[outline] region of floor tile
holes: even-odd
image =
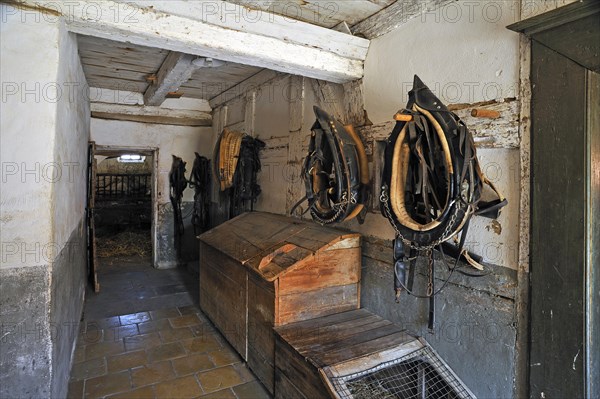
[[[147,312],[141,312],[137,313],[120,316],[119,317],[121,325],[127,325],[131,324],[142,323],[150,320],[150,314]]]
[[[75,364],[83,362],[85,359],[85,346],[81,345],[79,341],[78,340],[73,356],[73,363]]]
[[[205,393],[209,393],[241,384],[243,381],[237,371],[231,366],[227,366],[196,374]]]
[[[179,311],[181,314],[182,315],[192,314],[196,314],[201,312],[200,308],[196,305],[191,305],[189,306],[179,307]]]
[[[158,333],[155,332],[153,333],[136,335],[136,336],[127,337],[123,339],[125,348],[128,351],[143,349],[149,349],[163,344]]]
[[[68,388],[67,399],[78,399],[83,398],[84,392],[84,383],[83,379],[78,381],[73,380],[69,382]]]
[[[226,342],[199,308],[198,276],[192,276],[184,269],[157,270],[150,266],[151,259],[125,258],[105,260],[99,269],[101,292],[96,294],[88,288],[84,308],[84,319],[79,332],[69,387],[69,398],[97,397],[107,399],[146,399],[188,397],[243,399],[249,395],[262,394],[261,387],[233,349]]]
[[[176,308],[169,308],[167,309],[162,309],[151,311],[149,312],[152,320],[168,319],[169,318],[177,317],[181,315],[178,309]]]
[[[115,342],[102,342],[85,346],[85,356],[86,360],[89,360],[100,357],[104,357],[110,355],[115,355],[124,352],[124,346],[122,341]]]
[[[179,398],[183,399],[188,398],[195,398],[202,394],[202,391],[195,376],[188,376],[173,380],[155,384],[156,394],[158,398]]]
[[[174,318],[170,318],[169,320],[173,328],[189,327],[190,326],[197,325],[201,323],[197,316],[194,314],[188,314],[186,315]]]
[[[236,386],[232,388],[236,395],[240,399],[269,399],[270,396],[266,389],[263,387],[261,383],[256,380],[244,384]]]
[[[85,385],[85,396],[88,397],[98,398],[113,394],[119,393],[130,390],[131,386],[129,372],[125,371],[115,374],[111,374],[86,380]]]
[[[107,397],[107,399],[155,399],[156,397],[154,391],[154,387],[150,386],[140,388]]]
[[[256,378],[252,372],[251,372],[246,363],[237,363],[232,366],[236,369],[236,370],[244,382],[249,382],[255,380]]]
[[[190,328],[185,327],[183,328],[175,328],[177,329],[170,328],[159,331],[159,335],[161,336],[163,343],[167,343],[177,341],[193,338],[194,334]]]
[[[150,349],[149,348],[148,353],[149,359],[151,363],[167,360],[175,359],[181,357],[186,356],[186,353],[182,345],[178,342],[164,344]]]
[[[99,357],[94,359],[93,359],[79,363],[73,365],[71,372],[71,380],[83,380],[104,375],[107,373],[107,369],[106,362],[104,357]]]
[[[160,319],[158,320],[154,320],[145,322],[138,324],[139,331],[143,334],[153,332],[159,331],[165,329],[172,328],[168,319]]]
[[[224,349],[210,352],[208,354],[211,359],[216,367],[226,366],[231,364],[241,362],[241,358],[232,349],[226,348],[228,349]]]
[[[203,395],[199,398],[206,399],[238,399],[238,398],[231,388]]]
[[[87,322],[86,332],[91,329],[95,330],[108,328],[120,326],[120,320],[118,316],[110,317],[97,320],[92,320]]]
[[[127,325],[118,327],[114,327],[107,329],[103,330],[104,341],[106,342],[115,341],[113,342],[119,341],[126,337],[134,336],[139,334],[138,327],[135,323],[131,325]]]
[[[204,354],[199,354],[197,355],[190,355],[182,358],[176,359],[172,361],[173,368],[178,376],[183,376],[203,371],[212,369],[215,367],[208,355]]]
[[[136,367],[141,366],[147,363],[147,354],[143,349],[138,351],[125,353],[123,354],[110,357],[107,358],[107,367],[109,373],[113,373],[124,370],[129,369]]]
[[[218,350],[222,348],[222,346],[218,339],[212,334],[208,334],[201,337],[199,337],[182,341],[183,344],[188,353],[203,353]]]
[[[161,381],[169,380],[175,377],[173,370],[169,361],[157,363],[151,365],[147,365],[131,370],[132,384],[135,388],[154,384]]]

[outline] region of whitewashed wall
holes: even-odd
[[[72,232],[80,223],[85,216],[85,211],[87,199],[87,148],[90,135],[90,109],[88,87],[78,54],[76,35],[68,32],[62,25],[59,43],[59,66],[57,81],[61,90],[57,103],[56,116],[56,136],[54,146],[54,160],[56,168],[53,196],[53,242],[58,244],[61,249],[69,238]]]
[[[72,355],[83,304],[86,269],[85,239],[86,157],[89,134],[89,105],[87,101],[86,82],[78,55],[75,36],[67,32],[63,21],[55,16],[3,4],[0,8],[1,71],[0,154],[2,169],[0,195],[1,220],[0,323],[4,332],[0,352],[0,397],[62,397],[66,395]]]
[[[3,245],[0,267],[16,267],[42,265],[48,264],[53,254],[42,255],[42,248],[52,242],[52,212],[51,198],[53,186],[52,178],[57,117],[56,91],[59,62],[59,54],[56,49],[59,41],[59,30],[57,24],[45,21],[38,13],[39,22],[26,24],[22,22],[20,13],[13,13],[13,7],[1,4],[0,45],[2,49],[0,60],[0,79],[2,83],[0,122],[0,154],[2,169],[0,197],[2,241]],[[27,55],[27,67],[24,67],[23,55]],[[40,46],[40,38],[44,38],[46,45]]]
[[[487,101],[513,99],[519,94],[519,36],[504,27],[518,20],[520,5],[516,2],[479,2],[459,1],[412,19],[399,28],[372,41],[366,62],[364,82],[365,106],[372,121],[378,123],[390,120],[394,113],[406,105],[408,91],[412,87],[413,75],[417,74],[445,104],[469,104]],[[516,269],[518,261],[519,229],[520,171],[518,149],[478,149],[483,170],[510,201],[497,222],[474,216],[467,239],[468,246],[491,263]],[[381,231],[380,225],[386,222],[378,216],[361,229],[354,225],[360,231],[377,236],[392,237],[391,230]]]

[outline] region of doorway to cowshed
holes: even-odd
[[[148,156],[137,153],[124,153],[117,156],[108,156],[96,155],[97,167],[96,183],[95,187],[96,201],[95,213],[97,252],[98,258],[127,257],[151,258],[152,248],[151,226],[152,222],[152,183],[153,155]]]
[[[154,257],[156,180],[157,174],[157,151],[146,149],[98,147],[91,143],[90,148],[90,176],[88,190],[90,257],[90,279],[96,292],[100,291],[102,283],[102,272],[124,262],[132,262],[152,267]]]

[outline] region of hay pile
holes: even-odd
[[[149,232],[141,232],[126,231],[110,236],[105,236],[97,240],[97,256],[102,258],[109,257],[116,257],[135,256],[146,257],[151,255],[152,249],[151,238]]]

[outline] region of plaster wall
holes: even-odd
[[[141,150],[157,150],[158,163],[157,191],[155,215],[156,219],[155,224],[154,245],[155,249],[154,266],[160,268],[170,268],[178,266],[177,256],[174,243],[173,216],[169,195],[169,174],[172,163],[172,154],[181,157],[186,163],[186,176],[190,174],[195,157],[194,151],[204,156],[212,157],[211,128],[207,127],[195,127],[160,125],[132,122],[107,120],[91,118],[91,138],[98,145]],[[190,261],[197,258],[197,246],[193,236],[193,229],[190,222],[194,191],[188,188],[184,193],[183,202],[183,213],[186,232],[183,241],[183,261]]]
[[[71,359],[82,309],[86,269],[84,218],[86,151],[89,134],[89,106],[81,96],[85,91],[85,78],[80,64],[74,35],[68,33],[61,18],[31,10],[22,10],[0,3],[0,29],[2,98],[0,118],[2,179],[1,184],[1,238],[2,244],[0,274],[0,326],[2,339],[0,343],[0,397],[61,397],[66,395]]]
[[[87,83],[79,57],[76,36],[66,30],[65,26],[61,22],[58,46],[59,62],[57,81],[62,89],[58,98],[56,112],[57,116],[54,147],[54,164],[56,168],[54,175],[52,198],[53,217],[52,221],[53,235],[52,241],[56,250],[52,260],[50,316],[50,324],[52,336],[52,397],[66,397],[71,367],[71,363],[84,301],[87,270],[86,237],[87,170],[88,144],[90,133],[90,110]]]
[[[2,170],[0,195],[2,238],[2,256],[0,260],[0,268],[48,265],[52,258],[52,211],[51,199],[53,184],[55,133],[57,118],[57,105],[55,101],[59,87],[57,81],[59,62],[58,44],[60,31],[57,24],[46,21],[39,13],[31,12],[25,15],[8,5],[0,4],[0,45],[3,53],[0,59],[0,79],[2,83],[0,123],[0,154]],[[27,57],[27,68],[22,62]]]
[[[519,2],[479,2],[457,1],[413,19],[399,28],[372,41],[365,64],[364,89],[365,107],[372,122],[378,123],[390,120],[395,113],[406,105],[414,74],[418,75],[445,104],[469,104],[490,101],[502,101],[515,98],[519,93],[519,35],[504,28],[520,18]],[[467,246],[484,257],[485,261],[514,269],[518,267],[520,170],[518,149],[479,148],[478,155],[484,172],[510,201],[497,221],[474,217],[470,227]],[[367,227],[352,226],[367,234],[383,237],[378,231],[379,221],[370,221]]]

